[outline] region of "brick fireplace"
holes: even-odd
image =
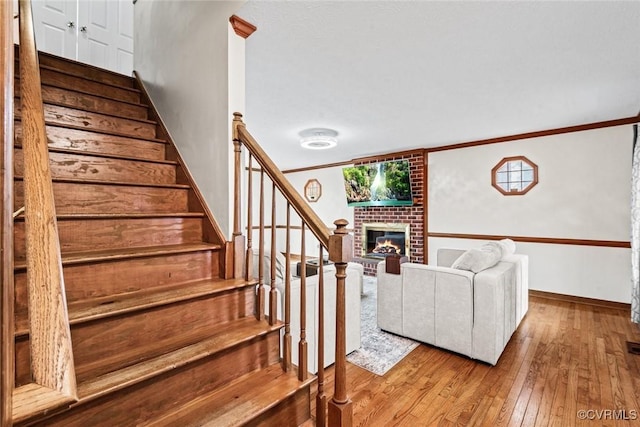
[[[354,207],[354,251],[355,261],[364,265],[366,275],[375,275],[378,262],[385,258],[373,256],[367,251],[366,224],[386,224],[397,228],[401,223],[403,230],[408,229],[405,244],[405,250],[411,262],[424,263],[424,198],[425,158],[423,150],[417,150],[412,152],[404,153],[398,155],[382,156],[368,161],[356,162],[355,165],[394,160],[409,160],[412,191],[414,202],[414,206],[379,207]]]

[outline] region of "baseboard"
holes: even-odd
[[[529,289],[529,297],[536,297],[554,300],[584,304],[608,308],[630,311],[631,305],[627,303],[588,298],[542,291]]]

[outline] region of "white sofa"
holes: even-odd
[[[378,309],[377,318],[379,327],[384,330],[430,344],[495,365],[512,335],[520,323],[528,308],[528,259],[527,255],[511,254],[505,255],[494,265],[477,273],[450,267],[466,251],[451,249],[439,249],[438,254],[438,266],[409,263],[401,264],[400,274],[389,274],[385,272],[385,262],[378,263],[377,275]]]
[[[355,263],[348,263],[345,289],[346,311],[346,354],[359,349],[361,344],[361,306],[360,291],[362,287],[364,269],[362,265]],[[336,288],[335,265],[331,264],[324,267],[324,363],[325,367],[335,363],[336,303]],[[317,334],[319,324],[317,311],[319,300],[318,274],[306,277],[306,335],[308,358],[308,371],[315,374],[318,369]],[[298,277],[291,277],[291,284],[290,308],[291,318],[290,332],[292,339],[292,363],[298,366],[298,345],[300,337],[300,292],[302,280]],[[278,319],[283,320],[284,295],[285,259],[279,251],[276,256],[276,287],[278,294]],[[265,252],[264,261],[264,282],[267,296],[266,313],[270,312],[268,297],[270,281],[270,254]],[[258,256],[254,254],[254,276],[258,277],[257,266]],[[291,273],[295,275],[295,263],[291,269]]]

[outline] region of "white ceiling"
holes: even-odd
[[[493,2],[467,1],[247,1],[237,14],[259,28],[246,42],[246,103],[245,120],[247,127],[282,170],[338,162],[368,155],[449,144],[633,116],[640,110],[640,1],[566,2],[515,1]],[[339,147],[323,151],[301,149],[298,132],[318,126],[338,130]]]

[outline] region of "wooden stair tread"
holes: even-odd
[[[111,154],[88,151],[71,149],[64,148],[60,148],[49,146],[49,151],[53,152],[76,155],[105,158],[121,160],[125,160],[149,163],[169,165],[178,165],[178,161],[164,160],[158,160],[127,156],[123,156]],[[14,143],[14,148],[22,149],[22,144],[18,142]]]
[[[35,416],[68,407],[72,403],[76,401],[73,397],[66,396],[58,391],[32,383],[14,388],[12,399],[13,403],[12,416],[13,423],[17,424]]]
[[[134,136],[126,133],[111,131],[100,129],[91,129],[84,127],[58,123],[45,120],[45,125],[78,130],[85,131],[107,135],[110,135],[135,139],[146,141],[166,143],[166,141],[162,139],[140,136]],[[15,114],[13,118],[17,121],[21,121],[21,118],[20,114]]]
[[[76,73],[65,70],[59,68],[46,65],[40,64],[40,69],[48,70],[86,80],[108,86],[120,89],[134,93],[141,93],[140,90],[132,87],[124,86],[91,78],[87,78],[87,77],[81,74]]]
[[[73,325],[104,318],[179,302],[255,285],[257,280],[248,281],[241,279],[226,279],[215,278],[135,292],[107,296],[86,300],[68,303],[69,323]],[[28,334],[28,316],[20,316],[20,320],[16,321],[15,330],[16,337]]]
[[[129,120],[147,124],[156,124],[156,122],[152,120],[141,118],[132,117],[127,115],[119,114],[108,112],[103,111],[103,110],[76,105],[59,101],[48,100],[44,100],[42,105],[47,105],[66,108],[110,117]],[[14,97],[16,105],[19,105],[20,96]],[[141,104],[128,103],[138,106]],[[64,90],[69,90],[71,89],[61,88]],[[92,96],[99,96],[97,95],[89,95]],[[108,100],[112,99],[106,98]]]
[[[133,86],[135,81],[131,76],[115,71],[99,67],[94,65],[81,62],[77,60],[63,57],[50,53],[42,51],[38,51],[39,63],[43,63],[50,62],[51,60],[64,63],[66,66],[70,66],[84,70],[89,70],[102,76],[107,75],[121,80],[125,80]],[[15,49],[15,59],[19,61],[19,50],[18,45],[14,45]],[[49,65],[52,67],[58,69],[55,65]]]
[[[52,178],[52,182],[61,182],[83,184],[114,185],[127,186],[150,187],[168,188],[183,189],[190,189],[191,187],[185,184],[169,184],[147,183],[129,182],[115,181],[93,180],[85,179],[63,178]],[[14,176],[14,180],[22,181],[24,177],[20,176]]]
[[[115,117],[113,118],[124,119],[134,121],[147,124],[158,124],[154,121],[149,119],[138,118],[122,115],[109,113],[102,111],[81,107],[61,102],[45,101],[42,104],[47,105],[62,107],[75,110],[87,112],[94,114],[98,114],[102,116]]]
[[[129,294],[112,295],[88,301],[79,301],[69,304],[69,317],[71,325],[104,317],[173,303],[254,285],[256,282],[248,282],[242,279],[223,279],[215,278],[186,284],[176,285],[163,289],[142,291]]]
[[[220,250],[222,245],[211,243],[194,243],[190,244],[168,245],[142,247],[124,248],[104,250],[98,250],[62,253],[62,264],[67,265],[123,259],[130,258],[147,257],[170,254],[205,251]],[[13,265],[16,270],[26,268],[25,260],[17,259]]]
[[[129,140],[134,142],[138,140],[145,142],[149,142],[166,145],[169,143],[163,139],[155,139],[151,140],[143,138],[132,136],[110,135],[116,137],[125,141]],[[74,129],[80,132],[89,133],[95,133],[104,134],[108,136],[111,134],[101,132],[97,132],[94,130],[84,128],[82,129]],[[62,125],[55,123],[46,124],[46,128],[59,128],[63,129],[68,128],[68,126]],[[21,126],[20,123],[17,123],[18,126]],[[18,122],[21,122],[18,117]]]
[[[113,392],[133,385],[154,377],[160,374],[173,370],[230,348],[254,338],[282,328],[283,324],[279,322],[274,325],[270,325],[265,321],[259,321],[252,317],[247,317],[227,323],[208,338],[196,343],[119,370],[108,373],[78,385],[79,403],[83,403]]]
[[[143,103],[124,100],[118,100],[102,95],[89,92],[76,88],[70,88],[51,82],[47,83],[43,83],[42,86],[52,87],[68,91],[70,91],[89,96],[102,98],[109,101],[114,101],[132,105],[138,107],[149,108],[149,106]],[[19,81],[20,77],[19,74],[16,74],[15,79]],[[100,83],[100,81],[94,80],[92,80]]]
[[[86,214],[80,213],[76,214],[72,213],[55,215],[58,220],[80,220],[103,219],[131,219],[154,218],[200,218],[204,217],[204,213],[196,212],[175,212],[173,213],[107,213],[103,214],[99,213],[92,213]],[[24,220],[24,216],[20,215],[13,220],[17,221]]]
[[[252,372],[236,379],[224,387],[202,396],[144,425],[150,427],[172,426],[177,425],[184,427],[206,426],[211,427],[228,427],[244,425],[303,388],[308,386],[316,379],[312,375],[306,381],[299,381],[295,371],[283,372],[280,364],[274,364],[264,369]],[[242,395],[242,399],[237,398]]]

